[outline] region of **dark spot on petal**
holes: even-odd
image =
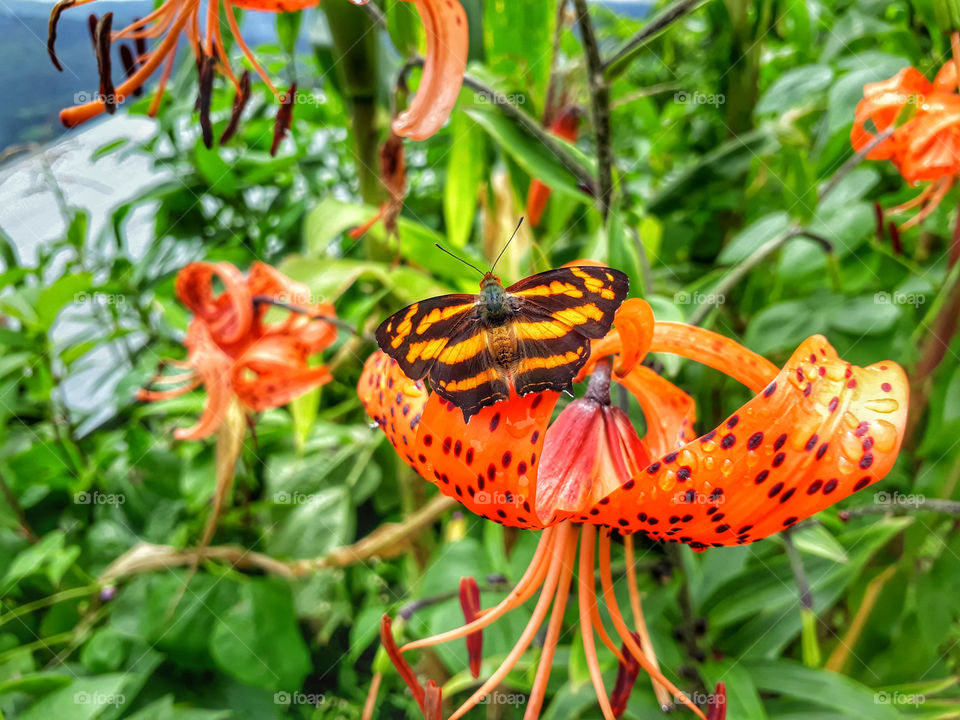
[[[816,445],[818,441],[818,436],[815,432],[808,440],[805,446],[805,450],[808,451],[812,450]]]
[[[785,443],[787,439],[787,434],[783,433],[777,439],[774,444],[774,450],[779,450]]]
[[[864,455],[859,464],[860,469],[868,469],[872,464],[874,459],[872,454],[868,453]]]
[[[758,448],[762,442],[764,436],[763,432],[758,431],[751,436],[748,441],[747,446],[749,450],[754,450]]]
[[[772,498],[779,494],[781,490],[785,487],[783,482],[778,482],[769,489],[768,493],[768,497]]]
[[[854,491],[857,491],[865,487],[870,484],[871,479],[868,475],[858,480],[854,487]]]
[[[682,466],[677,472],[677,479],[682,482],[689,480],[691,471],[689,466]]]
[[[500,413],[498,412],[494,414],[489,423],[489,430],[491,433],[496,431],[500,421]]]
[[[763,394],[764,397],[769,398],[775,391],[778,384],[774,381],[769,384],[764,391]]]
[[[736,438],[733,433],[729,433],[723,437],[721,441],[721,447],[724,449],[729,449],[735,444]]]
[[[784,503],[792,497],[795,492],[795,488],[789,488],[780,498],[780,503]]]
[[[728,429],[732,429],[738,424],[739,420],[739,416],[735,414],[728,419],[726,424]]]
[[[767,478],[769,474],[769,470],[764,469],[757,474],[754,480],[755,484],[762,484]]]
[[[772,462],[772,466],[776,468],[780,466],[784,462],[785,458],[785,453],[779,452],[774,458]]]
[[[836,488],[839,482],[835,479],[831,479],[824,485],[823,492],[825,494],[829,494],[833,492]]]
[[[509,467],[512,461],[512,453],[509,451],[505,451],[502,457],[502,464],[505,469]]]

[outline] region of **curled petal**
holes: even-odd
[[[461,87],[468,57],[469,37],[466,13],[458,0],[414,0],[426,33],[427,49],[420,86],[409,107],[394,120],[392,127],[395,134],[415,140],[423,140],[434,134],[446,121],[455,103]]]
[[[232,380],[234,392],[247,407],[256,412],[284,405],[306,392],[333,379],[325,366],[310,367],[306,362],[306,354],[297,348],[291,338],[267,337],[257,341],[244,352],[232,367]]]
[[[649,305],[646,301],[636,298],[632,298],[625,301],[615,315],[614,326],[619,334],[621,346],[618,361],[614,368],[618,377],[623,377],[627,374],[644,359],[649,350],[653,336],[655,324],[653,312]]]
[[[465,424],[461,410],[434,393],[426,403],[412,453],[419,464],[418,471],[424,478],[434,483],[445,494],[456,499],[472,512],[505,525],[533,528],[543,527],[534,515],[537,475],[545,431],[560,393],[548,391],[508,399],[481,409]]]
[[[369,357],[364,366],[358,385],[358,395],[367,413],[381,428],[396,451],[415,470],[423,476],[422,466],[414,452],[414,447],[423,411],[428,399],[428,393],[422,381],[412,381],[404,374],[395,360],[378,350]]]
[[[250,328],[253,317],[253,303],[246,279],[236,267],[226,262],[215,263],[197,262],[186,266],[178,274],[176,280],[176,292],[179,299],[201,321],[206,325],[212,339],[219,344],[231,344],[239,341]],[[214,276],[222,283],[224,290],[218,295],[214,294],[213,285]]]
[[[425,720],[443,720],[442,713],[442,689],[432,680],[428,680],[426,686],[423,712]]]
[[[864,97],[857,106],[851,133],[851,144],[857,152],[871,142],[878,133],[892,127],[906,108],[913,109],[932,91],[933,87],[923,74],[912,67],[906,67],[888,80],[864,85]],[[896,154],[899,142],[899,131],[892,137],[886,140],[871,150],[867,157],[871,159],[889,159]]]
[[[895,161],[901,173],[908,182],[935,180],[956,175],[960,170],[960,98],[957,94],[936,93],[928,97],[901,140],[899,154]]]
[[[779,371],[774,364],[735,341],[718,333],[682,323],[662,321],[656,323],[649,352],[665,352],[683,356],[720,371],[737,380],[755,392],[759,392]]]
[[[660,458],[595,507],[600,512],[585,516],[592,523],[614,526],[625,532],[641,531],[654,539],[685,542],[696,548],[750,543],[790,526],[882,478],[892,466],[902,440],[907,411],[908,383],[900,366],[888,361],[861,368],[842,361],[823,336],[814,336],[803,342],[771,384],[712,432]]]
[[[938,72],[933,82],[932,87],[933,92],[951,93],[957,91],[958,87],[957,65],[955,60],[951,59],[944,63],[944,64]]]
[[[207,400],[200,418],[196,424],[189,428],[179,428],[174,433],[174,437],[179,440],[195,440],[207,437],[217,430],[226,414],[232,398],[230,379],[232,359],[219,348],[202,322],[195,320],[190,325],[185,343],[188,349],[190,365],[194,368],[197,376],[204,386],[207,393]]]

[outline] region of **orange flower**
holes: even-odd
[[[892,215],[918,207],[922,208],[918,214],[902,225],[904,230],[923,221],[938,205],[952,185],[960,169],[960,100],[957,94],[957,73],[954,61],[949,61],[941,68],[932,84],[913,67],[905,68],[887,81],[869,84],[864,87],[864,98],[857,106],[851,139],[854,149],[860,151],[876,138],[880,132],[892,130],[890,137],[882,141],[867,154],[869,159],[890,160],[909,183],[929,181],[930,185],[912,200],[889,210]]]
[[[236,94],[232,117],[220,141],[225,143],[236,131],[240,116],[250,96],[249,78],[246,73],[239,77],[232,70],[221,29],[220,0],[188,0],[164,0],[153,12],[115,33],[112,29],[113,13],[107,13],[94,24],[94,40],[100,77],[99,91],[92,101],[64,109],[59,116],[66,127],[74,127],[105,112],[111,113],[128,97],[138,91],[151,76],[163,66],[157,91],[149,110],[151,116],[156,114],[173,66],[181,36],[185,37],[196,59],[199,78],[198,106],[205,144],[210,147],[213,141],[209,115],[210,103],[215,71],[224,74],[234,86]],[[425,139],[437,131],[447,119],[459,93],[467,60],[468,34],[466,14],[457,0],[409,0],[415,2],[426,31],[427,51],[421,85],[408,110],[400,115],[393,124],[396,135],[418,140]],[[273,153],[289,127],[296,90],[295,84],[287,93],[279,92],[242,37],[233,8],[269,12],[292,12],[316,5],[320,0],[222,0],[224,16],[231,35],[247,60],[281,104],[274,135]],[[53,8],[49,21],[48,52],[56,68],[63,70],[55,51],[57,23],[62,13],[73,7],[88,4],[94,0],[60,0]],[[112,76],[111,46],[121,40],[132,40],[133,46],[120,45],[120,54],[127,78],[115,87]],[[369,0],[350,0],[359,6]],[[154,47],[147,49],[147,40],[154,40]]]
[[[525,718],[538,718],[566,605],[579,536],[578,600],[583,644],[600,706],[606,720],[615,717],[598,665],[595,634],[626,666],[633,657],[653,678],[702,717],[703,713],[659,671],[643,622],[635,578],[628,571],[636,637],[619,609],[610,571],[610,533],[623,534],[628,567],[633,568],[632,533],[639,532],[654,540],[685,543],[696,549],[750,543],[777,532],[879,480],[889,471],[899,450],[905,424],[908,392],[904,372],[890,361],[861,368],[842,361],[823,336],[806,339],[780,371],[763,358],[719,334],[678,323],[656,322],[647,303],[633,299],[622,305],[610,334],[593,344],[591,360],[582,375],[591,375],[586,399],[571,402],[551,426],[550,422],[559,394],[554,392],[516,396],[481,410],[466,425],[458,409],[406,377],[386,355],[377,351],[367,362],[358,387],[359,397],[397,451],[418,473],[473,512],[509,526],[543,530],[531,566],[506,598],[463,627],[406,644],[403,652],[467,637],[538,594],[531,620],[500,667],[449,718],[460,718],[505,677],[537,634],[554,604]],[[679,354],[725,372],[754,390],[756,396],[712,431],[694,438],[694,400],[640,362],[649,351]],[[610,377],[610,356],[615,356],[613,378],[636,397],[645,416],[647,433],[641,440],[610,403],[605,389]],[[599,558],[601,594],[624,651],[610,637],[598,613],[594,571]],[[619,708],[627,681],[613,697]],[[710,715],[723,717],[715,705]]]
[[[312,388],[332,379],[326,367],[308,365],[309,358],[330,345],[336,338],[336,327],[324,319],[336,317],[330,304],[311,302],[309,288],[291,280],[266,264],[254,263],[246,277],[230,263],[192,263],[179,272],[176,283],[177,296],[194,314],[184,342],[189,354],[186,362],[170,362],[185,371],[175,376],[157,375],[154,384],[182,383],[177,387],[165,390],[141,390],[137,398],[143,401],[155,401],[180,396],[202,384],[207,391],[208,397],[202,416],[193,427],[175,430],[176,439],[199,439],[212,435],[223,419],[234,396],[250,411],[257,412],[283,405]],[[288,310],[288,316],[279,322],[267,322],[266,315],[272,305]],[[224,291],[216,296],[213,289],[214,277],[222,283]]]

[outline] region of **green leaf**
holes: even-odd
[[[220,669],[243,683],[270,690],[299,689],[311,667],[310,656],[297,624],[291,593],[285,582],[273,579],[255,578],[242,584],[236,604],[219,618],[210,637],[210,650]]]
[[[129,676],[122,673],[117,673],[88,677],[76,678],[72,683],[51,693],[33,705],[20,716],[21,720],[49,720],[53,718],[68,718],[72,720],[94,720],[118,707],[123,707],[129,699],[122,693]]]
[[[774,660],[766,659],[762,661],[748,660],[743,661],[759,690],[798,698],[811,704],[838,710],[853,717],[868,720],[895,720],[901,716],[893,706],[877,701],[877,692],[845,676],[833,672],[805,667],[792,661],[782,659]]]
[[[563,193],[574,199],[587,203],[593,202],[591,198],[580,189],[577,177],[547,148],[494,108],[489,110],[473,107],[465,109],[466,113],[491,136],[495,143],[516,161],[530,176],[538,179],[552,189]],[[569,144],[557,138],[557,142],[571,148]]]
[[[449,243],[457,247],[463,247],[469,239],[474,223],[480,186],[486,170],[486,146],[484,134],[471,118],[464,113],[456,112],[451,117],[451,130],[453,135],[447,168],[447,179],[444,189],[444,214]]]
[[[782,113],[789,109],[815,100],[817,93],[827,88],[833,79],[833,72],[828,65],[814,64],[791,69],[778,76],[757,103],[755,110],[756,114],[771,113]]]
[[[734,264],[741,262],[749,257],[760,248],[787,230],[790,224],[790,219],[786,212],[776,211],[766,215],[755,221],[735,235],[730,242],[721,252],[717,259],[717,263]]]
[[[483,25],[487,64],[490,69],[517,82],[522,82],[527,89],[542,91],[546,86],[551,66],[553,30],[556,16],[556,0],[543,0],[539,2],[512,2],[508,0],[488,0],[484,5]]]

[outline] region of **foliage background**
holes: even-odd
[[[0,503],[0,704],[4,717],[163,720],[358,718],[374,670],[384,668],[376,637],[379,616],[422,598],[435,599],[412,613],[402,629],[409,638],[460,624],[457,600],[441,600],[467,571],[492,588],[483,599],[492,603],[524,569],[536,538],[452,512],[388,556],[343,568],[309,569],[296,579],[209,561],[190,580],[186,567],[133,574],[103,587],[101,572],[140,542],[189,548],[201,535],[213,489],[213,443],[174,443],[171,432],[200,412],[201,394],[145,407],[133,399],[164,357],[180,357],[187,315],[173,297],[173,276],[189,260],[269,261],[335,303],[342,318],[367,331],[406,302],[475,284],[472,272],[432,248],[440,240],[480,264],[496,253],[520,214],[531,174],[555,189],[543,224],[522,230],[500,270],[513,279],[583,256],[606,261],[629,272],[633,294],[648,298],[660,319],[688,319],[719,293],[721,304],[700,321],[780,363],[807,335],[824,331],[844,358],[861,365],[887,358],[913,368],[957,278],[946,266],[959,196],[955,190],[925,224],[902,235],[902,252],[876,231],[873,203],[890,207],[916,194],[887,164],[861,163],[820,202],[817,194],[850,156],[849,129],[863,86],[912,63],[931,77],[949,49],[928,2],[817,2],[712,0],[658,36],[610,80],[617,198],[607,224],[566,168],[482,95],[466,87],[448,126],[426,143],[406,143],[410,184],[397,245],[378,226],[357,243],[345,236],[382,199],[376,151],[389,123],[398,71],[423,42],[412,5],[385,1],[386,30],[345,0],[324,0],[321,14],[278,17],[279,42],[258,52],[274,78],[301,84],[292,135],[276,159],[268,157],[273,108],[261,84],[240,136],[229,148],[203,149],[193,113],[195,78],[191,63],[183,61],[149,142],[109,144],[96,154],[147,155],[172,178],[115,210],[109,227],[94,236],[84,208],[60,204],[69,231],[26,266],[9,240],[0,241],[0,470],[8,502]],[[951,330],[944,359],[929,376],[912,376],[931,401],[914,409],[916,427],[890,477],[843,506],[885,505],[846,522],[831,508],[792,534],[812,590],[815,617],[804,626],[794,574],[781,537],[743,548],[693,551],[642,544],[641,583],[653,638],[667,673],[691,689],[726,681],[733,719],[958,718],[960,539],[953,514],[929,511],[928,500],[956,498],[960,466],[960,374]],[[421,508],[435,491],[403,468],[363,414],[354,389],[370,344],[344,333],[332,353],[336,381],[289,407],[262,415],[238,465],[236,488],[213,541],[287,561],[319,558]],[[556,4],[464,0],[471,20],[471,74],[539,122],[555,52]],[[599,718],[580,647],[567,639],[557,656],[545,718]],[[703,429],[744,401],[747,391],[707,369],[663,356],[661,369],[698,399]],[[590,108],[580,36],[565,26],[555,55],[561,86],[574,103]],[[461,642],[422,657],[420,669],[449,683],[445,697],[470,686]],[[595,4],[591,13],[606,58],[646,22]],[[717,286],[795,222],[829,241],[832,251],[805,237],[794,237],[731,286]],[[488,665],[507,651],[527,618],[520,610],[485,632]],[[380,717],[414,717],[414,704],[389,668],[380,693]],[[155,215],[153,238],[134,252],[125,223],[138,207]],[[638,682],[626,717],[661,717],[648,683]],[[531,653],[506,682],[505,693],[528,691],[537,653]],[[586,120],[574,153],[587,168],[595,167],[596,141]],[[214,97],[214,118],[225,125],[232,97],[222,86]],[[490,704],[476,715],[520,717],[523,705]],[[69,399],[95,390],[95,406],[79,409]],[[294,40],[310,29],[310,52],[294,53]],[[323,698],[317,707],[298,701],[295,692]],[[608,686],[616,666],[607,656]]]

